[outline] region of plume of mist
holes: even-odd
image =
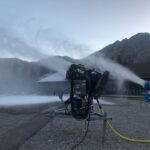
[[[70,56],[75,58],[79,58],[87,56],[90,52],[89,46],[76,42],[73,40],[60,33],[53,31],[49,29],[40,29],[34,33],[35,32],[26,34],[24,33],[20,34],[16,31],[12,30],[13,29],[0,28],[0,47],[1,57],[14,57],[22,59],[31,61],[34,60],[38,60],[43,59],[49,56],[53,55],[66,56]]]
[[[66,73],[66,72],[71,64],[70,62],[66,61],[60,57],[56,57],[52,56],[47,59],[40,60],[38,63],[43,66],[47,68],[51,69],[58,72],[63,75],[67,74]]]
[[[91,53],[90,46],[82,43],[76,42],[75,40],[71,39],[63,34],[57,32],[50,29],[41,29],[40,31],[39,29],[35,36],[36,42],[36,43],[42,50],[48,54],[55,55],[65,56],[69,56],[75,58],[82,58],[90,54]]]
[[[116,79],[121,81],[122,80],[126,80],[131,81],[140,85],[143,86],[145,81],[143,80],[128,69],[122,66],[121,65],[114,62],[101,56],[98,56],[98,57],[94,55],[92,55],[83,60],[84,62],[93,66],[96,68],[97,68],[102,71],[108,70],[109,71],[111,76]]]
[[[13,34],[11,31],[9,32],[5,29],[4,28],[0,28],[0,49],[1,57],[14,57],[23,59],[28,60],[36,60],[44,58],[48,57],[47,56],[47,55],[43,53],[42,52],[39,48],[31,46],[32,45],[26,44],[28,43],[23,40],[24,39],[19,38],[14,35]]]
[[[9,33],[6,29],[0,28],[0,48],[1,56],[4,57],[15,57],[24,59],[29,60],[42,60],[37,63],[39,63],[45,67],[53,70],[65,75],[71,63],[59,57],[48,57],[49,54],[66,55],[75,56],[79,55],[83,57],[83,52],[85,52],[85,50],[89,50],[88,48],[81,44],[77,44],[66,38],[66,40],[62,35],[51,32],[51,30],[39,30],[39,31],[36,35],[37,43],[39,43],[38,48],[34,46],[30,46],[33,44],[28,44],[28,42],[26,42],[21,38],[19,38],[10,32]],[[83,59],[83,63],[84,62],[97,68],[102,71],[108,70],[112,76],[114,78],[118,80],[119,81],[124,80],[128,80],[143,86],[144,84],[144,80],[140,79],[139,77],[129,70],[120,65],[109,60],[101,56],[90,55],[90,56]]]
[[[117,92],[121,94],[122,94],[123,90],[125,90],[126,89],[125,84],[125,80],[123,79],[117,79],[117,85],[116,83],[117,87]]]

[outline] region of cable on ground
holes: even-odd
[[[90,118],[90,113],[89,113],[87,121],[87,127],[84,135],[80,141],[70,149],[72,150],[76,149],[80,144],[81,146],[81,143],[83,143],[86,137],[89,130]]]

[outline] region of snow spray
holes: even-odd
[[[83,60],[84,62],[89,64],[102,71],[107,70],[111,73],[110,74],[113,78],[118,80],[118,81],[122,80],[126,81],[127,80],[138,84],[144,87],[145,81],[139,77],[131,71],[128,69],[124,67],[119,64],[116,63],[101,56],[90,56]]]
[[[39,64],[45,67],[53,70],[60,73],[61,74],[65,76],[66,72],[71,64],[71,63],[67,61],[60,57],[50,56],[52,57],[48,57],[48,59],[45,59],[38,62]]]

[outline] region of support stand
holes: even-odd
[[[101,142],[103,147],[105,140],[106,129],[107,123],[108,120],[112,120],[112,119],[110,116],[109,118],[105,112],[104,115],[102,115],[98,113],[92,112],[90,116],[90,121],[101,120],[103,121],[102,132],[102,137]],[[52,112],[51,112],[50,116],[51,114],[51,118],[56,118],[54,117],[61,118],[72,118],[72,116],[71,112],[70,112],[66,109],[66,105],[64,108],[55,110]]]

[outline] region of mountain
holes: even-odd
[[[133,36],[128,39],[124,39],[121,41],[117,41],[112,44],[111,44],[96,52],[92,55],[100,56],[104,56],[104,57],[112,59],[114,61],[126,66],[130,66],[130,64],[139,64],[150,63],[150,34],[148,33],[139,33]]]

